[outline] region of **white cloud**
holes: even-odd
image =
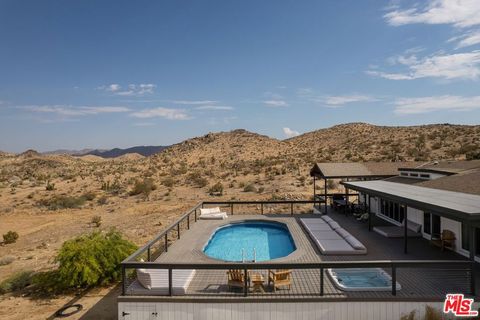
[[[297,131],[291,129],[287,127],[284,127],[283,130],[284,133],[287,138],[291,138],[299,135],[300,133]]]
[[[41,113],[48,113],[55,114],[68,117],[81,116],[93,115],[109,113],[118,113],[127,112],[131,110],[127,107],[115,106],[81,106],[59,105],[31,105],[29,106],[22,106],[18,108],[20,108],[28,110],[32,112]]]
[[[468,111],[476,109],[480,109],[480,96],[467,97],[459,96],[444,95],[442,96],[434,96],[415,98],[402,98],[398,99],[394,102],[395,108],[394,112],[401,115],[410,114],[419,114],[445,110],[450,111]]]
[[[459,41],[456,47],[456,49],[458,49],[471,46],[478,44],[480,44],[480,30],[476,30],[476,31],[469,32],[465,34],[460,36],[454,37],[448,40],[448,42]]]
[[[226,106],[212,105],[203,105],[195,108],[195,109],[200,110],[223,110],[227,111],[229,110],[233,110],[234,108],[230,106]]]
[[[367,95],[344,95],[342,96],[328,96],[323,99],[323,102],[329,106],[333,106],[334,107],[338,106],[342,106],[349,103],[362,102],[368,102],[377,101],[377,99]]]
[[[286,101],[282,100],[266,100],[262,102],[269,107],[284,107],[288,106],[288,103]]]
[[[176,104],[187,105],[208,105],[217,103],[217,101],[213,100],[175,100],[172,102]]]
[[[428,0],[426,5],[421,8],[415,7],[407,9],[403,9],[395,8],[383,16],[391,26],[396,26],[419,23],[430,24],[450,24],[460,28],[470,27],[480,24],[480,1],[476,0]]]
[[[410,80],[430,77],[434,78],[453,79],[463,79],[476,80],[480,75],[480,51],[473,51],[466,53],[435,55],[430,56],[419,59],[415,56],[400,56],[396,58],[396,62],[401,65],[406,67],[408,70],[404,72],[396,72],[392,73],[373,70],[366,71],[369,75],[381,77],[392,80]]]
[[[156,87],[156,84],[130,84],[125,88],[118,84],[112,84],[108,85],[104,85],[97,88],[98,90],[102,90],[109,93],[116,95],[123,96],[142,96],[148,94],[153,94]]]
[[[156,107],[158,108],[146,109],[136,112],[129,114],[133,117],[145,119],[148,118],[153,118],[158,117],[165,118],[171,120],[187,120],[192,118],[187,114],[185,110],[181,109],[173,109],[160,107]]]

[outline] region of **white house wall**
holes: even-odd
[[[266,319],[275,320],[311,320],[315,319],[320,320],[397,320],[415,310],[418,318],[422,318],[425,312],[425,305],[432,306],[438,310],[442,309],[443,303],[407,302],[299,302],[277,303],[243,303],[239,302],[227,303],[157,302],[120,302],[118,306],[119,320],[229,320],[262,320]],[[453,317],[445,317],[444,319],[453,319]],[[129,314],[122,316],[124,312]]]

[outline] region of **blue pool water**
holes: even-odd
[[[287,227],[281,223],[267,222],[244,222],[231,224],[217,229],[205,247],[204,252],[207,256],[227,261],[242,262],[242,250],[244,253],[244,259],[250,261],[254,260],[254,248],[256,253],[256,261],[265,261],[282,257],[287,256],[296,249],[294,242]]]

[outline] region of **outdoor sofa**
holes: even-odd
[[[347,255],[366,254],[367,250],[365,246],[347,231],[341,227],[338,223],[328,216],[325,215],[319,218],[300,218],[301,223],[322,254],[327,255]]]

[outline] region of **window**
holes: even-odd
[[[401,172],[400,175],[403,176],[408,176],[408,173],[406,172]]]
[[[381,199],[381,214],[386,217],[401,223],[403,222],[405,215],[405,206],[389,201]]]
[[[428,174],[420,174],[420,177],[423,178],[429,179],[430,177],[430,175]]]
[[[410,173],[410,176],[413,177],[418,177],[418,174],[416,173]]]
[[[461,245],[463,250],[469,251],[470,247],[469,228],[468,224],[462,223],[462,238]],[[474,228],[475,236],[475,253],[478,257],[480,254],[480,228]]]
[[[423,217],[424,223],[423,222],[424,233],[431,235],[431,214],[428,212],[424,212],[423,215],[424,219]]]

